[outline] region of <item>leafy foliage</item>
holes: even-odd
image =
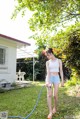
[[[76,28],[78,29],[74,29],[71,34],[70,32],[69,35],[69,43],[67,47],[66,45],[66,50],[64,51],[66,55],[66,57],[67,63],[69,67],[72,66],[70,67],[76,70],[79,75],[80,73],[80,56],[79,58],[80,54],[80,28]]]
[[[39,74],[37,75],[36,79],[40,81],[44,81],[45,80],[46,72],[46,63],[47,59],[43,53],[44,52],[40,52],[39,54],[38,61],[40,62],[36,63],[35,68],[36,70],[37,68],[39,70]]]
[[[15,11],[13,15],[14,16],[15,16],[21,11],[23,16],[24,15],[25,15],[26,8],[30,9],[30,10],[34,11],[34,13],[32,17],[29,21],[30,27],[33,31],[40,30],[42,30],[43,31],[48,29],[49,31],[49,29],[52,30],[61,23],[63,23],[69,20],[69,21],[75,18],[77,19],[75,20],[79,20],[80,18],[80,0],[75,0],[77,1],[73,0],[16,0],[18,3],[15,9]]]
[[[22,70],[20,71],[27,73],[25,75],[25,79],[28,80],[29,79],[30,80],[34,79],[32,78],[33,76],[33,59],[31,58],[27,59],[18,59],[17,62],[17,71]]]
[[[61,49],[60,53],[58,54],[63,60],[66,66],[68,66],[72,71],[74,76],[80,75],[80,57],[79,59],[80,55],[80,23],[75,23],[77,24],[70,26],[72,27],[67,28],[66,31],[62,32],[62,31],[60,32],[55,36],[51,38],[51,42],[55,42],[56,44],[56,49],[57,47]],[[53,46],[54,48],[54,45]]]
[[[72,75],[79,75],[80,73],[80,58],[79,60],[80,54],[80,23],[76,23],[80,21],[80,0],[16,0],[18,4],[17,5],[14,12],[13,17],[16,17],[19,12],[21,11],[22,15],[25,15],[26,13],[26,8],[30,9],[28,10],[34,11],[32,18],[29,21],[30,28],[32,31],[36,31],[36,35],[32,36],[37,42],[38,47],[39,51],[47,46],[48,47],[53,47],[57,49],[59,49],[61,50],[57,53],[58,57],[62,58],[64,62],[66,67],[69,67],[72,71]],[[75,21],[75,25],[70,27],[65,31],[64,32],[62,31],[57,34],[57,28],[58,28],[65,25],[63,24],[70,22],[71,24],[71,21]],[[55,34],[54,36],[51,34]],[[56,29],[56,33],[55,31]]]
[[[46,65],[46,60],[47,60],[43,53],[41,52],[43,51],[39,52],[39,57],[37,58],[35,58],[34,71],[34,80],[40,80],[38,81],[43,80],[44,82],[45,78],[46,71],[46,67],[45,63]],[[20,68],[21,71],[24,71],[26,73],[25,78],[27,80],[33,80],[33,59],[31,58],[27,59],[18,59],[17,62],[17,70],[18,72]]]

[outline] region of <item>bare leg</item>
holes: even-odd
[[[47,88],[47,100],[49,111],[49,113],[48,118],[51,119],[52,117],[52,88]]]
[[[56,113],[57,109],[58,96],[58,92],[59,84],[54,84],[54,103],[53,114]]]

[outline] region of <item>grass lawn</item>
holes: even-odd
[[[41,84],[43,83],[38,83],[35,85],[30,86],[32,87],[28,87],[20,89],[9,91],[2,93],[0,93],[0,111],[6,111],[7,109],[9,117],[10,116],[14,116],[12,115],[19,116],[17,115],[25,117],[30,113],[36,102],[37,97],[39,92],[41,88]],[[53,119],[80,119],[80,97],[76,97],[75,93],[72,93],[69,91],[74,90],[74,86],[72,87],[59,87],[59,95],[58,99],[59,97],[58,106],[58,111],[53,117]],[[33,114],[28,118],[30,119],[47,119],[48,111],[46,95],[46,88],[43,88],[42,94],[40,100],[36,109]]]

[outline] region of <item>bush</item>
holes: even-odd
[[[1,88],[0,89],[0,93],[4,93],[5,91],[5,89]]]
[[[73,86],[79,84],[80,84],[80,77],[77,77],[73,76],[72,76],[70,81],[69,79],[66,83],[66,86]]]

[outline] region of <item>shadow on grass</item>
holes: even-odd
[[[60,88],[59,91],[59,96],[58,107],[58,111],[53,117],[53,119],[80,119],[80,97],[72,96],[70,96],[66,93],[68,89],[65,87],[64,88]]]
[[[65,88],[67,87],[60,87],[59,90],[58,109],[57,113],[55,115],[54,114],[52,119],[80,119],[80,97],[73,96],[69,96],[69,94],[67,94],[67,91],[69,87]],[[45,119],[46,118],[48,114],[48,110],[46,96],[46,88],[45,88],[42,94],[41,100],[40,100],[37,111],[35,111],[34,115],[36,115],[31,117],[34,119],[36,118],[37,119],[39,118],[40,119]],[[40,85],[36,85],[39,87],[40,87]],[[54,107],[54,103],[53,101],[53,105]]]

